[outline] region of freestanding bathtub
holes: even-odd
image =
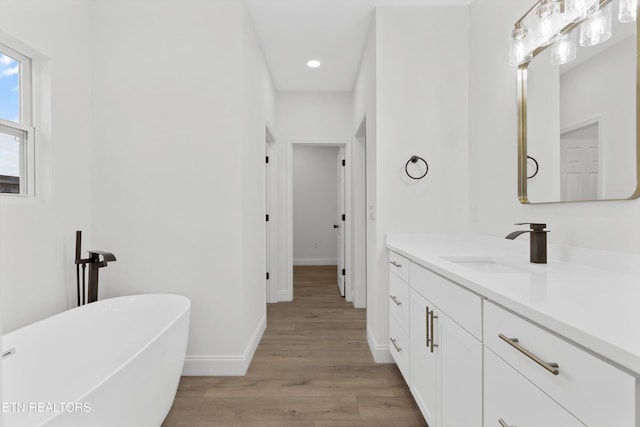
[[[190,301],[182,295],[150,294],[107,299],[69,310],[2,336],[3,407],[5,427],[159,427],[165,418],[173,402],[184,361],[189,325]],[[12,350],[16,351],[6,356]]]

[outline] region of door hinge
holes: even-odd
[[[342,159],[342,166],[346,166],[346,160],[344,159]]]
[[[269,163],[269,156],[266,156],[266,163]]]
[[[266,272],[266,280],[269,280],[270,276],[269,272]]]
[[[266,221],[268,222],[270,219],[269,214],[266,214]]]
[[[342,221],[345,221],[346,219],[346,215],[344,214],[342,214]]]
[[[342,272],[342,276],[345,276],[346,274],[346,269],[343,268],[341,274]]]

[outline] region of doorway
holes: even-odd
[[[286,269],[287,275],[286,286],[287,300],[293,300],[293,265],[318,265],[329,262],[336,266],[336,282],[337,292],[344,296],[348,294],[347,290],[351,279],[351,258],[353,239],[351,228],[351,174],[349,168],[351,157],[351,140],[316,139],[297,139],[287,141],[287,198],[287,244]],[[325,185],[327,193],[331,187],[332,201],[330,205],[326,202],[319,204],[325,208],[325,218],[331,218],[318,225],[320,233],[330,237],[324,241],[324,248],[320,247],[322,243],[319,239],[309,239],[304,237],[305,229],[300,239],[300,223],[297,234],[294,228],[294,182],[300,179],[310,179],[305,175],[305,171],[310,172],[311,165],[307,165],[307,169],[302,168],[302,173],[296,177],[293,170],[297,167],[294,156],[295,150],[304,150],[319,152],[325,151],[327,164],[332,166],[332,172],[325,172],[326,180]],[[305,241],[307,252],[296,251],[296,257],[294,257],[294,238],[297,250],[301,242]],[[320,200],[326,200],[325,196],[313,193],[306,196],[315,196]],[[341,181],[342,194],[338,197],[338,181]],[[322,252],[321,249],[330,249],[334,250]],[[328,165],[325,169],[330,170]]]
[[[307,144],[295,144],[292,149],[292,178],[293,266],[332,266],[336,274],[336,283],[339,294],[344,297],[345,271],[345,205],[345,170],[344,146]]]

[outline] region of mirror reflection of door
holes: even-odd
[[[562,134],[560,140],[560,155],[561,201],[595,200],[600,198],[600,161],[599,126],[596,122]]]

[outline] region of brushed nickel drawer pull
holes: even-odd
[[[498,337],[519,351],[538,364],[554,375],[559,375],[559,365],[556,363],[551,363],[544,361],[517,343],[519,342],[518,338],[509,338],[504,335],[500,333]]]
[[[434,326],[434,319],[439,319],[437,318],[439,317],[434,315],[434,310],[431,310],[429,315],[430,319],[430,350],[432,354],[434,352],[434,348],[439,346],[435,343]]]
[[[394,340],[396,339],[390,338],[390,340],[395,348],[395,349],[398,353],[402,351],[402,348],[397,346],[396,342],[398,341]]]
[[[398,268],[401,268],[402,266],[401,264],[394,261],[390,261],[390,263],[394,266]]]
[[[429,324],[429,311],[430,311],[428,306],[425,307],[426,311],[426,316],[425,314],[426,322],[425,327],[426,343],[426,347],[429,348],[430,346]]]
[[[511,427],[502,419],[498,419],[498,423],[499,423],[501,427]]]
[[[403,303],[400,301],[398,301],[396,297],[392,295],[390,295],[390,299],[398,306],[399,306]]]

